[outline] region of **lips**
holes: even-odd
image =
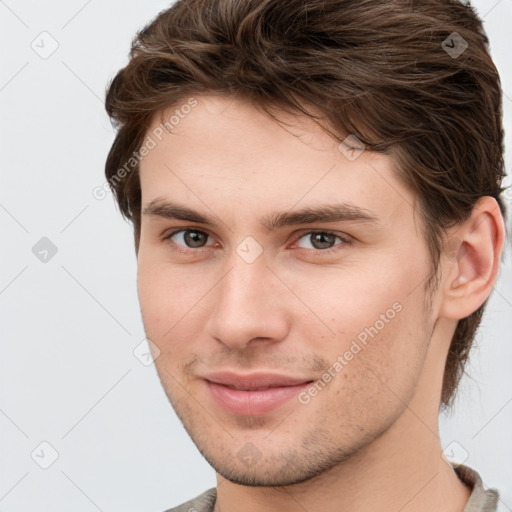
[[[217,372],[209,374],[203,377],[207,380],[214,383],[221,384],[225,386],[240,390],[261,390],[271,388],[294,386],[310,382],[314,379],[308,378],[294,377],[270,373],[265,373],[261,372],[243,375],[225,371],[223,372]]]
[[[216,372],[203,377],[210,396],[215,404],[227,413],[246,416],[261,416],[283,405],[301,392],[313,381],[309,378],[293,377],[268,373],[254,373],[246,375],[235,374],[231,372]]]

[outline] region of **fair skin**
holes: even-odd
[[[497,278],[505,228],[495,199],[481,197],[468,221],[449,232],[458,257],[441,256],[442,279],[427,311],[424,284],[429,268],[428,250],[414,209],[415,197],[394,175],[392,157],[365,151],[352,161],[338,149],[338,144],[306,116],[278,115],[290,125],[283,127],[247,103],[222,96],[195,96],[198,103],[143,159],[140,170],[142,208],[158,198],[185,206],[215,220],[215,226],[143,213],[138,258],[138,292],[146,335],[160,349],[155,364],[166,394],[192,440],[217,473],[217,512],[306,511],[461,512],[471,492],[442,457],[438,421],[443,371],[449,344],[458,320],[471,314],[486,300]],[[240,374],[264,370],[317,381],[366,329],[391,310],[377,333],[306,405],[293,398],[270,412],[253,416],[226,412],[213,399],[203,376],[210,371],[229,369]],[[259,221],[277,211],[291,211],[347,201],[375,215],[377,222],[323,221],[265,229]],[[243,248],[262,253],[249,263],[236,249],[249,236],[258,243]],[[326,231],[335,235],[323,242],[310,231]],[[244,446],[256,462],[249,463],[238,453]],[[157,115],[148,133],[161,123]],[[402,307],[398,313],[391,306],[397,302]],[[162,238],[186,227],[168,239]]]

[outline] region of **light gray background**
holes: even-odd
[[[161,511],[184,501],[215,485],[215,472],[199,454],[168,403],[153,366],[145,366],[132,353],[145,337],[136,292],[136,263],[131,226],[120,217],[111,194],[99,201],[91,191],[104,183],[104,161],[115,135],[103,107],[106,84],[125,63],[133,34],[170,2],[123,0],[30,1],[0,0],[1,65],[0,69],[1,151],[0,224],[1,231],[0,300],[1,355],[0,365],[0,511]],[[443,447],[455,441],[456,454],[469,454],[465,463],[479,470],[487,486],[495,486],[502,492],[501,510],[512,510],[512,372],[512,269],[508,253],[483,322],[470,369],[473,379],[464,378],[455,415],[440,418]],[[512,0],[475,1],[491,40],[491,51],[502,77],[507,138],[507,169],[511,169],[512,99],[511,41]],[[57,247],[57,253],[44,264],[32,253],[32,247],[45,236]],[[45,60],[30,46],[39,45],[39,52],[51,50],[52,38],[59,44],[57,50]],[[39,466],[51,463],[54,449],[59,456],[47,470]],[[511,193],[507,203],[512,210]]]

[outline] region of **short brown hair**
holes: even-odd
[[[393,155],[398,176],[418,197],[422,227],[432,265],[425,289],[434,292],[439,282],[438,263],[445,246],[445,230],[467,219],[480,196],[493,196],[506,220],[506,209],[501,197],[504,171],[501,85],[499,75],[490,55],[487,36],[473,6],[453,0],[178,0],[139,31],[132,41],[129,63],[110,81],[106,96],[106,109],[118,132],[106,161],[105,174],[124,217],[133,223],[136,253],[140,237],[141,197],[138,154],[154,115],[194,94],[225,94],[242,98],[274,117],[272,106],[318,119],[305,105],[323,113],[333,131],[323,128],[339,142],[352,133],[370,150]],[[473,313],[458,322],[446,362],[441,399],[442,408],[450,408],[487,301]]]

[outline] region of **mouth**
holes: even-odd
[[[247,416],[260,416],[270,412],[282,406],[309,386],[314,380],[308,379],[294,378],[272,374],[254,374],[246,376],[237,375],[230,373],[221,373],[203,379],[206,385],[213,403],[224,411],[233,414]]]
[[[234,389],[241,391],[258,391],[270,389],[275,389],[279,387],[291,387],[289,386],[272,386],[256,387],[250,388],[252,387],[240,387],[232,385],[219,384],[229,388]]]

